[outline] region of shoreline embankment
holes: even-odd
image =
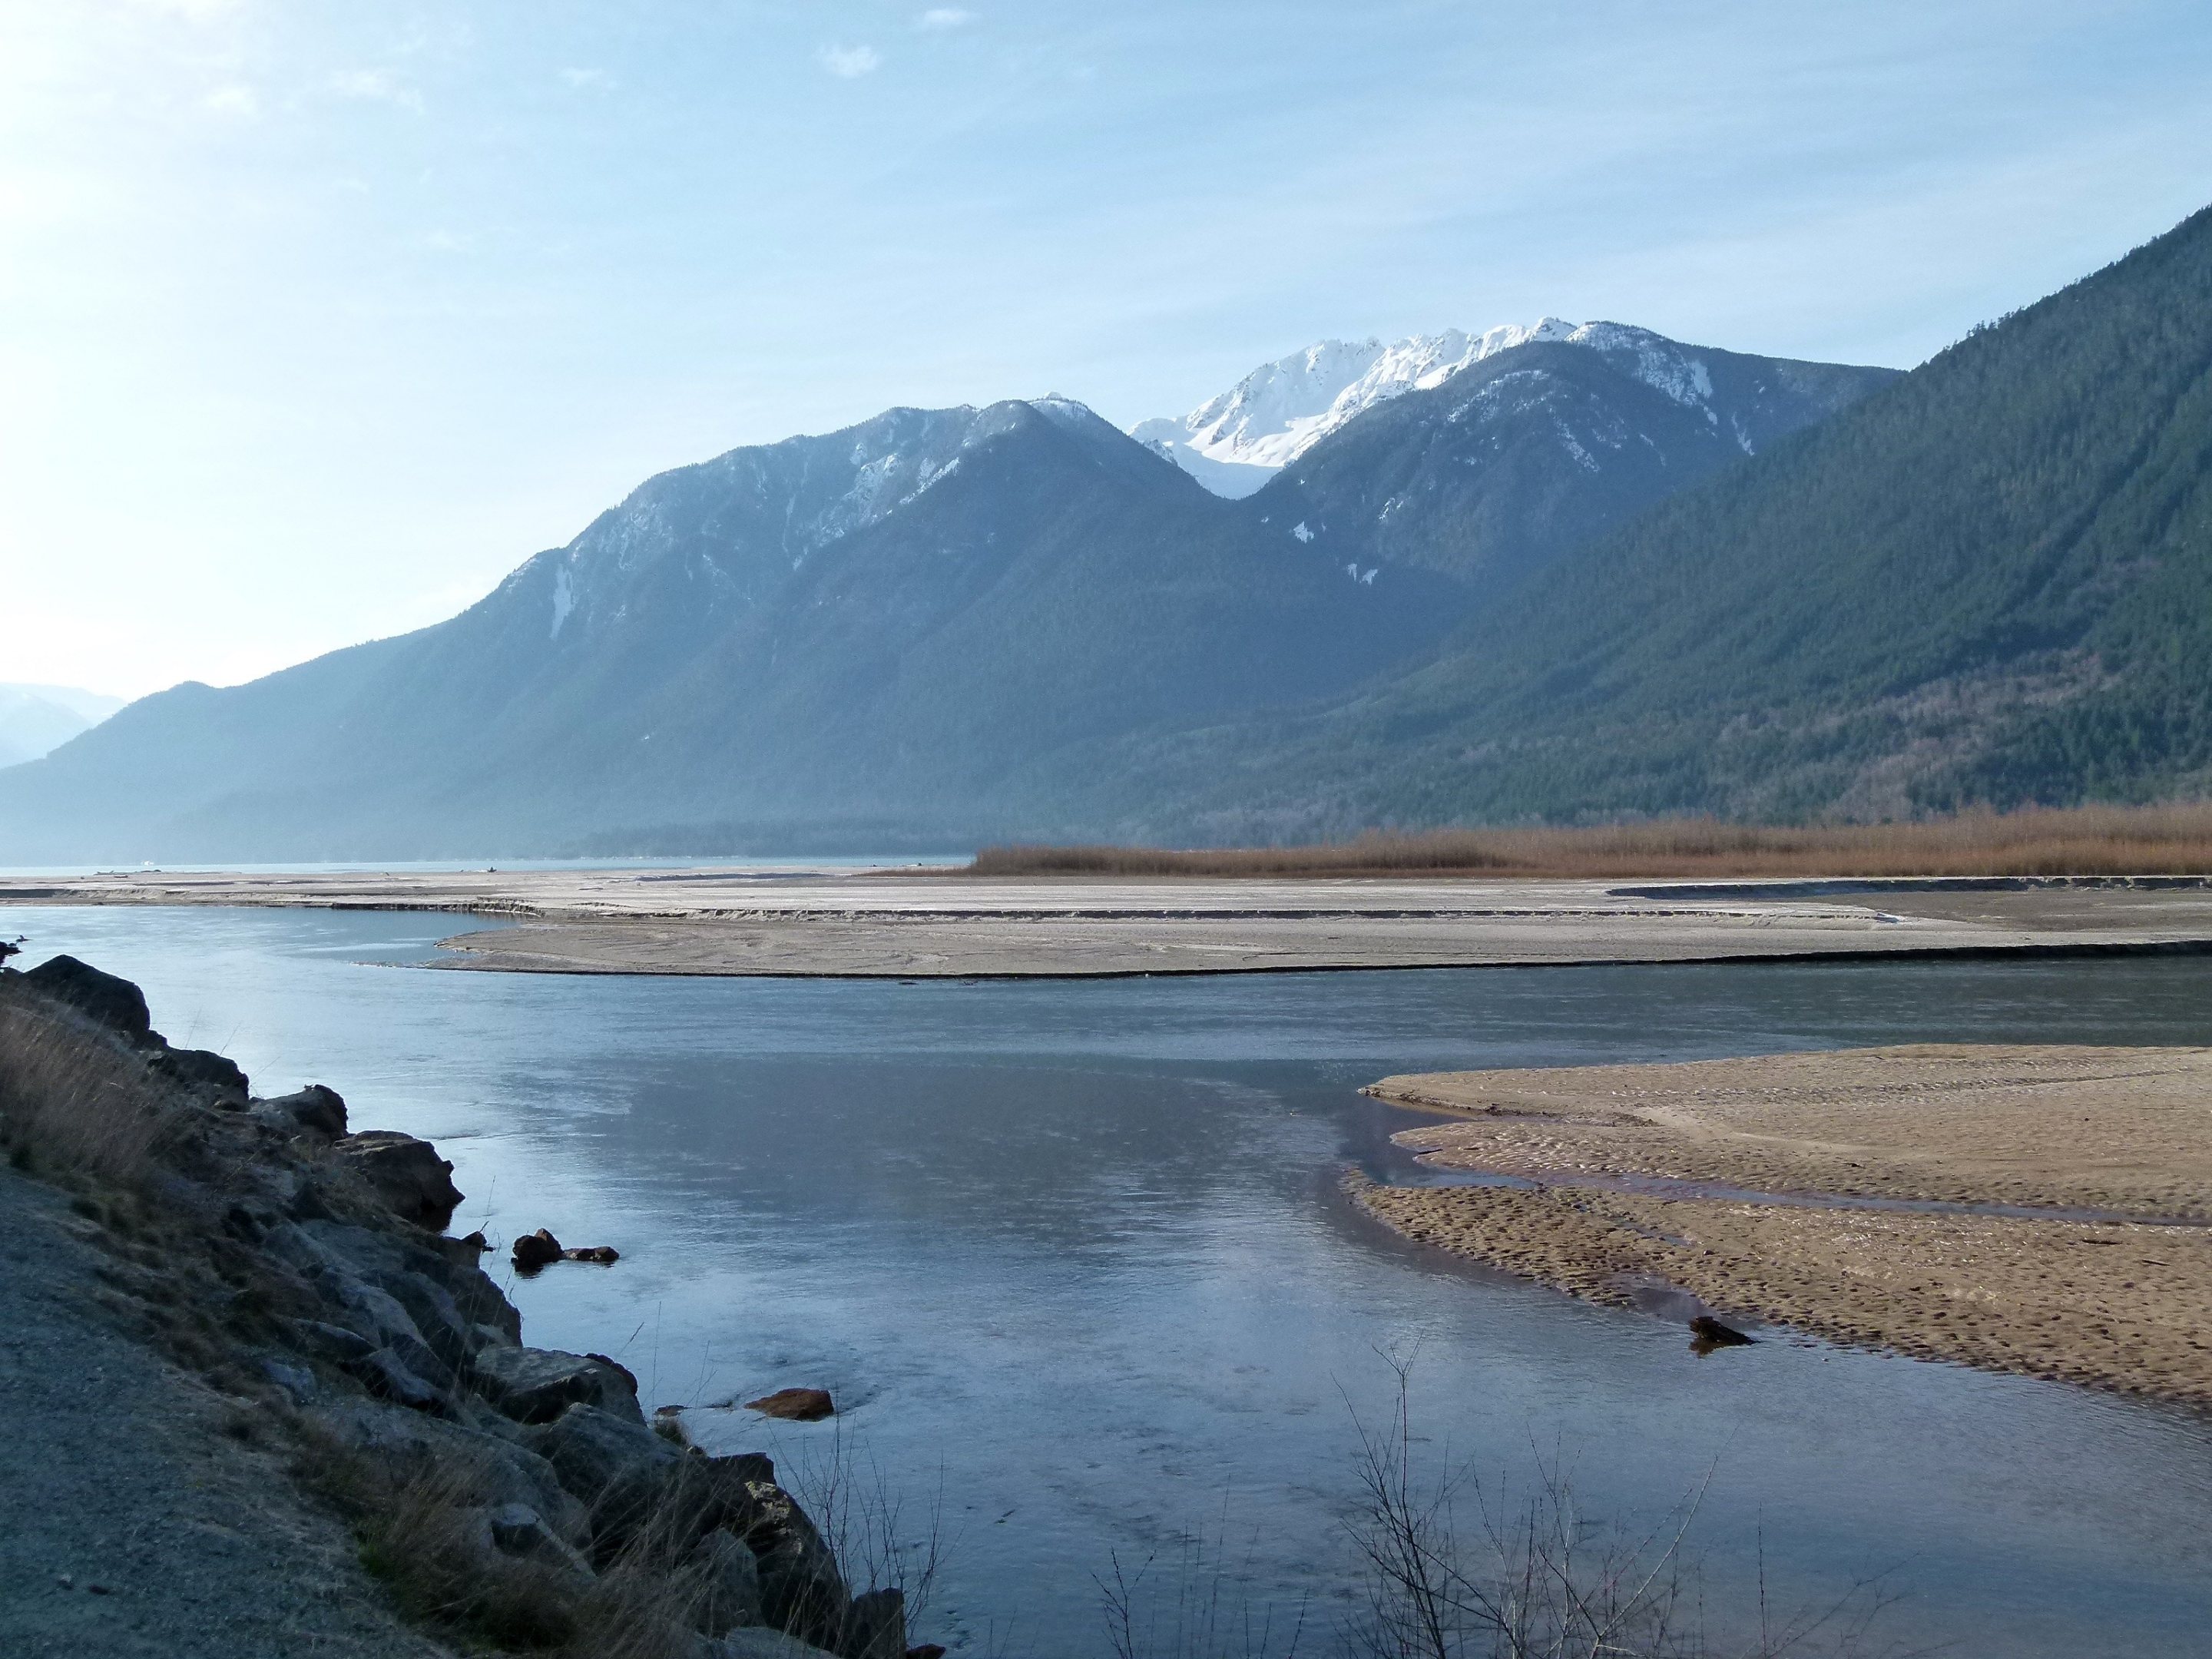
[[[415,1652],[392,1614],[470,1650],[662,1659],[908,1659],[902,1589],[858,1583],[763,1455],[708,1455],[665,1413],[648,1420],[635,1376],[612,1358],[527,1346],[519,1312],[480,1265],[488,1241],[447,1232],[460,1194],[430,1142],[349,1126],[343,1097],[319,1085],[265,1099],[225,1056],[168,1044],[135,985],[62,956],[26,973],[0,969],[0,1139],[15,1170],[0,1182],[0,1231],[25,1261],[89,1251],[92,1306],[72,1301],[65,1282],[40,1289],[37,1331],[11,1333],[27,1368],[123,1376],[86,1358],[125,1341],[144,1350],[133,1390],[103,1408],[148,1428],[199,1416],[228,1425],[186,1473],[154,1463],[137,1468],[155,1511],[195,1512],[206,1492],[240,1487],[229,1466],[249,1459],[273,1509],[297,1510],[294,1534],[349,1528],[368,1579],[321,1547],[269,1547],[251,1595],[195,1581],[206,1606],[116,1581],[116,1562],[92,1562],[0,1608],[0,1646],[27,1650],[202,1652],[205,1631],[296,1602],[311,1609],[220,1651]],[[0,1561],[81,1530],[21,1509],[0,1528],[41,1528],[40,1538],[0,1536]],[[50,1410],[14,1425],[27,1444],[64,1435],[64,1417]],[[146,1494],[86,1491],[81,1506],[127,1512]],[[22,1397],[60,1399],[58,1377]],[[353,1599],[356,1616],[311,1615]],[[605,1262],[614,1252],[586,1249],[567,1255]]]

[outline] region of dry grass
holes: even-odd
[[[647,1516],[639,1535],[592,1578],[551,1563],[505,1556],[489,1547],[481,1515],[497,1498],[497,1481],[455,1449],[437,1455],[372,1455],[304,1420],[295,1425],[301,1479],[349,1521],[359,1540],[362,1560],[408,1617],[483,1651],[543,1654],[553,1659],[689,1659],[696,1649],[693,1615],[708,1592],[700,1572],[665,1559],[681,1516]]]
[[[26,999],[0,997],[0,1110],[10,1158],[20,1168],[78,1175],[125,1189],[143,1184],[166,1139],[180,1121],[167,1091],[152,1086],[143,1063],[106,1035],[60,1010]]]
[[[1887,824],[1774,827],[1729,823],[1708,818],[1668,819],[1609,826],[1369,832],[1348,842],[1309,846],[1192,850],[1099,846],[1008,846],[984,849],[967,870],[979,876],[1318,877],[1434,875],[1551,878],[2064,876],[2197,875],[2212,872],[2212,802],[2142,807],[2104,806],[1968,813],[1952,817]]]

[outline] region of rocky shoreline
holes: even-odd
[[[222,1055],[174,1048],[155,1032],[137,987],[65,957],[27,972],[0,971],[0,1129],[14,1165],[69,1191],[83,1236],[104,1254],[99,1273],[109,1313],[283,1443],[295,1479],[352,1525],[364,1563],[423,1628],[476,1647],[672,1659],[933,1659],[933,1649],[909,1649],[902,1589],[855,1583],[764,1455],[711,1455],[685,1443],[678,1417],[647,1418],[634,1376],[612,1358],[526,1346],[520,1314],[480,1265],[488,1242],[445,1231],[460,1195],[434,1146],[405,1135],[350,1128],[342,1097],[325,1086],[264,1099]]]

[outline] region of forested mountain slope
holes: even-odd
[[[1981,331],[1849,410],[1559,558],[1508,600],[1470,618],[1433,662],[1319,715],[1150,740],[1121,757],[1146,772],[1153,799],[1180,802],[1182,834],[1304,833],[1374,822],[1432,823],[1704,811],[1766,818],[2202,793],[2212,781],[2212,210],[2063,292]]]
[[[1297,458],[1250,503],[1277,526],[1299,526],[1315,547],[1360,566],[1400,563],[1451,574],[1490,597],[1504,592],[1565,552],[1666,497],[1843,410],[1898,377],[1897,371],[1758,357],[1681,344],[1643,330],[1595,322],[1555,340],[1534,339],[1459,369],[1446,381],[1379,403]]]

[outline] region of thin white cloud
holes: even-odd
[[[979,21],[976,13],[961,7],[934,7],[922,12],[917,20],[918,27],[929,30],[949,30],[964,27]]]
[[[259,97],[252,87],[241,84],[228,84],[212,90],[202,100],[204,107],[213,112],[234,118],[250,120],[259,115],[261,106]]]
[[[135,0],[135,3],[143,9],[180,18],[189,22],[205,23],[215,21],[240,9],[241,0]]]
[[[354,70],[335,72],[328,81],[330,90],[340,97],[361,100],[384,102],[418,110],[423,106],[420,95],[383,70]]]
[[[870,74],[878,68],[883,61],[879,53],[872,46],[860,45],[851,47],[835,46],[824,48],[819,54],[819,62],[829,73],[841,78],[854,79]]]

